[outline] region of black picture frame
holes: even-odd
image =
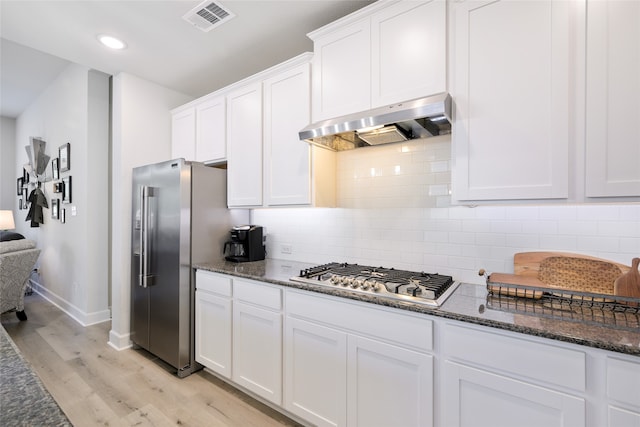
[[[23,166],[23,181],[25,184],[30,182],[30,175],[27,171],[27,166],[26,164],[24,168]]]
[[[21,198],[17,200],[19,200],[19,210],[22,210],[23,208],[22,204],[22,200]]]
[[[70,170],[70,143],[67,143],[60,146],[58,152],[59,150],[59,172],[65,172]]]
[[[51,160],[52,170],[52,179],[54,180],[58,180],[60,176],[59,173],[60,173],[59,166],[59,158],[55,158]]]
[[[63,225],[66,221],[66,208],[65,210],[64,208],[60,210],[60,220]]]
[[[54,219],[59,219],[60,205],[60,199],[52,199],[51,205],[51,218]]]
[[[67,204],[73,203],[72,202],[72,178],[71,176],[67,176],[62,178],[62,203]]]
[[[23,177],[19,177],[18,179],[17,177],[17,196],[22,196],[22,191],[24,184],[24,179]]]
[[[29,205],[29,197],[28,190],[27,188],[23,188],[22,191],[22,195],[23,207],[24,209],[28,209]]]

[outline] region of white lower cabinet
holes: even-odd
[[[611,357],[608,357],[606,363],[606,375],[607,415],[609,427],[624,426],[640,427],[640,362],[634,362]]]
[[[347,334],[332,328],[303,320],[289,317],[285,323],[285,381],[284,406],[286,410],[318,426],[346,426],[346,416]]]
[[[282,398],[282,316],[280,312],[265,309],[240,302],[234,300],[233,321],[233,369],[232,379],[239,384],[273,403],[281,404]]]
[[[490,371],[474,368],[447,360],[444,370],[445,382],[444,403],[445,407],[443,425],[466,427],[510,427],[515,426],[522,427],[585,426],[585,399],[541,387],[516,379],[500,375]]]
[[[232,380],[247,389],[277,405],[282,404],[282,338],[281,289],[275,286],[236,278],[233,282],[233,351]]]
[[[444,361],[442,372],[442,415],[443,425],[454,427],[545,426],[586,426],[586,352],[547,344],[534,339],[522,338],[513,334],[446,322],[442,329],[442,352]]]
[[[427,319],[339,299],[305,294],[287,290],[286,299],[284,376],[285,374],[285,409],[316,425],[327,426],[433,426],[433,356],[422,351],[431,349],[432,322]],[[408,335],[414,335],[414,346]]]
[[[198,270],[196,274],[195,333],[196,361],[215,372],[259,396],[277,405],[282,405],[282,291],[280,287],[254,281],[244,280],[221,274]]]
[[[433,356],[420,353],[378,341],[357,336],[349,336],[348,345],[348,378],[347,382],[348,398],[347,426],[432,426],[433,424]]]
[[[232,334],[232,312],[231,289],[231,279],[225,276],[212,273],[206,271],[198,270],[196,274],[195,319],[195,343],[196,361],[217,373],[227,378],[231,378]]]
[[[198,270],[196,274],[196,360],[231,383],[299,421],[318,426],[360,426],[527,427],[602,427],[640,427],[640,358],[493,328],[355,301],[227,275]]]

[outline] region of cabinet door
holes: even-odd
[[[231,300],[198,290],[196,294],[195,313],[195,343],[196,361],[227,378],[231,378],[231,343],[232,319]]]
[[[262,145],[262,86],[260,81],[235,91],[227,96],[227,113],[228,187],[228,203],[229,207],[258,206],[262,205],[262,178],[263,174]]]
[[[446,44],[446,1],[442,0],[420,1],[410,0],[397,3],[372,16],[371,21],[372,55],[372,106],[377,107],[446,91],[446,67],[447,63]]]
[[[278,405],[282,404],[282,317],[281,313],[234,301],[233,320],[233,369],[232,380],[260,396]]]
[[[571,2],[546,0],[492,1],[469,1],[455,4],[454,13],[452,94],[455,106],[455,117],[452,140],[454,164],[452,170],[453,198],[459,200],[537,199],[568,198],[569,100],[570,53],[569,43],[571,25],[569,10]]]
[[[318,426],[346,426],[346,386],[347,334],[324,326],[293,318],[288,316],[285,328],[285,409]]]
[[[370,27],[370,19],[365,19],[314,40],[314,52],[312,81],[313,99],[312,117],[313,122],[369,109],[371,104],[370,89],[371,76]]]
[[[606,386],[608,405],[608,424],[610,427],[619,426],[640,426],[640,393],[637,388],[640,384],[640,364],[633,360],[623,360],[608,356],[606,368]]]
[[[586,137],[586,197],[625,196],[640,196],[640,1],[590,1],[588,3],[587,42],[587,100]]]
[[[348,336],[348,425],[368,427],[379,426],[433,426],[433,357],[384,343],[356,336]],[[402,408],[394,411],[390,408]]]
[[[195,108],[189,108],[172,115],[172,132],[171,137],[172,151],[171,155],[173,159],[180,158],[190,161],[195,160],[196,118]]]
[[[218,97],[204,102],[196,107],[196,113],[197,117],[196,126],[196,160],[204,162],[215,160],[224,160],[226,157],[226,106],[224,97]]]
[[[444,369],[443,425],[466,427],[508,427],[517,426],[522,427],[585,426],[585,400],[580,398],[474,368],[452,362],[446,360]]]
[[[640,426],[640,412],[637,412],[615,407],[616,406],[609,405],[608,410],[608,427],[619,427],[623,426],[635,427]]]
[[[299,139],[298,132],[310,122],[310,68],[309,64],[305,64],[264,82],[264,132],[265,202],[268,206],[311,204],[311,193],[310,146]]]

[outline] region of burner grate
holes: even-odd
[[[454,282],[451,276],[421,272],[413,272],[391,268],[364,266],[353,264],[332,262],[330,263],[302,270],[299,277],[321,281],[327,280],[332,276],[367,279],[372,278],[384,283],[389,293],[401,294],[408,294],[414,297],[420,297],[428,299],[436,299],[443,295]]]

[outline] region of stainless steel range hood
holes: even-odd
[[[361,147],[398,142],[451,133],[451,97],[446,93],[436,95],[412,100],[315,123],[306,127],[299,132],[300,139],[316,145],[336,151],[341,151]]]

